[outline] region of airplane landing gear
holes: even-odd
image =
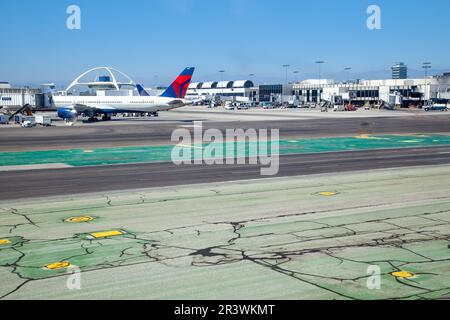
[[[106,116],[106,115],[102,117],[102,121],[110,121],[113,119],[109,116]]]

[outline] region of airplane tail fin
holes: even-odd
[[[148,92],[139,84],[137,84],[136,87],[140,96],[150,96]]]
[[[192,78],[195,68],[186,68],[177,78],[167,89],[161,96],[162,97],[183,99],[185,97],[187,90]]]

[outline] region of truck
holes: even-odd
[[[333,107],[333,111],[337,112],[338,111],[346,111],[343,97],[340,95],[334,95],[334,94],[330,96],[330,100],[328,101],[331,105]]]
[[[423,110],[427,112],[430,111],[448,111],[448,106],[447,108],[448,100],[446,99],[432,99],[429,104],[423,107]]]

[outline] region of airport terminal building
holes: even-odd
[[[26,88],[14,88],[7,82],[0,82],[0,107],[24,106],[24,105],[28,104],[35,107],[44,107],[46,104],[45,97],[41,89],[24,87]]]
[[[318,103],[323,100],[331,101],[334,96],[341,96],[344,101],[357,105],[372,104],[383,101],[403,107],[415,106],[419,107],[424,105],[427,101],[434,99],[450,99],[450,73],[419,79],[397,79],[375,80],[360,80],[349,82],[338,82],[328,79],[311,79],[288,85],[278,84],[266,84],[255,86],[251,80],[212,82],[203,82],[193,83],[188,87],[187,98],[198,98],[211,99],[215,97],[241,97],[253,102],[274,102],[285,101],[294,99],[303,103]]]
[[[253,82],[249,80],[240,80],[236,81],[232,81],[210,82],[204,82],[190,83],[186,96],[193,99],[202,97],[204,98],[208,97],[211,98],[216,96],[227,97],[249,97],[251,90],[254,86]]]
[[[342,96],[343,99],[352,103],[362,105],[366,103],[375,103],[381,100],[392,103],[395,99],[395,104],[405,107],[412,106],[421,106],[426,101],[433,99],[450,99],[450,72],[445,74],[421,79],[398,79],[376,80],[362,80],[354,82],[340,83],[335,83],[331,80],[327,80],[326,83],[315,83],[310,80],[304,81],[293,85],[293,94],[299,97],[303,97],[304,101],[308,103],[318,103],[319,97],[323,100],[331,101],[331,96],[336,95]]]
[[[267,84],[256,86],[254,84],[251,80],[239,80],[237,81],[207,82],[190,83],[187,93],[187,98],[192,99],[213,99],[216,97],[220,97],[223,99],[228,99],[233,98],[236,100],[242,99],[253,102],[274,102],[284,95],[293,95],[292,84],[287,85],[277,84]]]

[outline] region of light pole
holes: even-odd
[[[253,83],[253,79],[255,75],[256,74],[253,73],[249,74],[250,81],[251,79]]]
[[[221,82],[223,82],[223,75],[225,72],[225,70],[220,70],[218,71],[221,75]]]
[[[352,68],[351,67],[347,67],[343,69],[345,70],[343,71],[346,71],[347,75],[348,78],[349,76],[350,70],[352,70]],[[348,82],[351,80],[349,79],[345,80]]]
[[[431,69],[431,62],[424,62],[422,66],[425,72],[424,91],[424,99],[425,101],[427,97],[428,85],[427,81],[428,75],[428,70]]]
[[[344,70],[347,74],[347,79],[346,81],[348,85],[349,89],[348,88],[349,96],[349,105],[351,105],[351,101],[350,88],[350,78],[349,80],[350,74],[350,70],[353,68],[349,67],[345,67],[347,68],[344,68]]]
[[[251,93],[251,97],[252,101],[255,101],[255,95],[253,95],[253,91],[254,92],[252,88]],[[255,75],[254,73],[250,73],[249,76],[250,80],[252,80],[252,79]],[[253,86],[254,86],[254,82],[252,81]]]
[[[223,75],[225,72],[225,70],[221,70],[217,71],[221,74],[221,86],[222,84],[221,93],[223,97]]]
[[[290,66],[289,64],[285,64],[281,66],[284,68],[285,68],[285,84],[287,88],[288,82],[288,69]],[[284,90],[282,87],[281,98],[281,104],[283,104],[283,94]]]
[[[288,83],[288,69],[290,66],[289,64],[285,64],[281,67],[285,68],[285,80],[286,80],[285,82],[287,86]]]
[[[318,95],[317,100],[318,98],[318,103],[322,102],[321,101],[321,80],[322,64],[326,63],[324,62],[326,61],[317,61],[314,63],[318,64],[319,68],[319,82]]]
[[[294,82],[297,82],[297,78],[298,80],[297,76],[300,72],[296,70],[297,71],[293,71],[294,76],[295,74],[294,78]]]

